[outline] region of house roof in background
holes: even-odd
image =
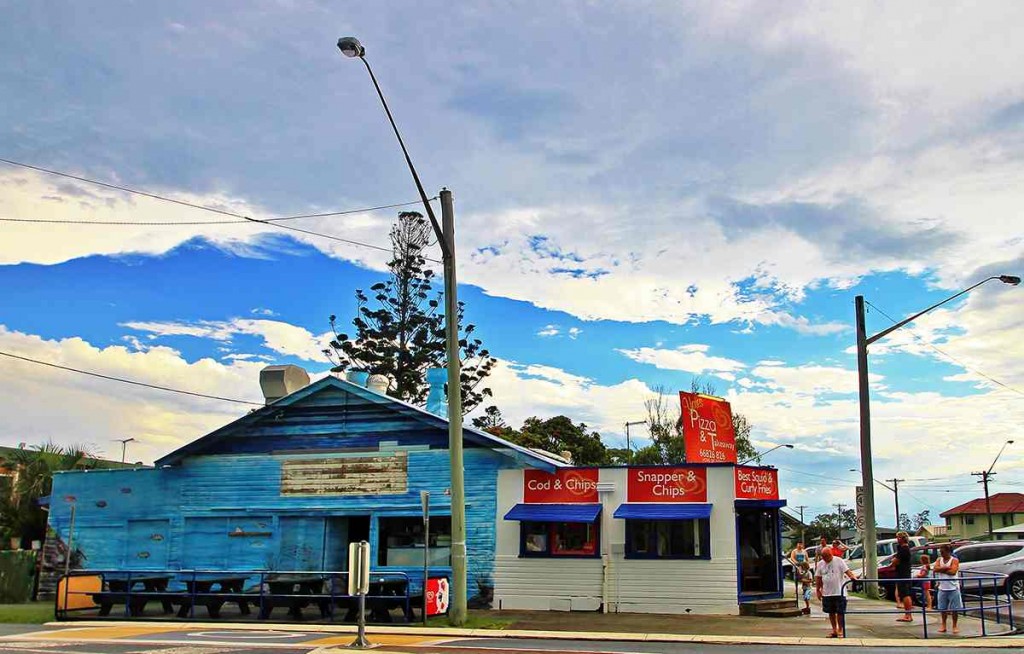
[[[1024,513],[1024,493],[998,493],[989,497],[992,514]],[[965,514],[987,514],[987,510],[985,498],[977,498],[941,513],[940,517]]]

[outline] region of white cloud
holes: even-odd
[[[567,331],[568,338],[575,340],[583,331],[581,328],[575,327],[570,327]]]
[[[550,324],[547,325],[537,332],[537,336],[544,337],[551,337],[556,336],[561,333],[560,328],[555,325]]]
[[[333,336],[330,331],[316,336],[302,327],[279,321],[235,318],[227,321],[163,322],[130,321],[120,325],[130,329],[149,333],[151,338],[166,336],[188,336],[211,339],[219,341],[230,341],[235,335],[254,335],[262,338],[266,347],[282,355],[293,356],[309,361],[325,362],[326,358],[322,351]]]
[[[659,369],[684,371],[697,375],[708,373],[717,375],[725,379],[734,379],[731,373],[742,370],[746,367],[742,362],[728,358],[708,355],[711,346],[704,344],[686,344],[673,349],[661,349],[645,347],[633,349],[621,349],[617,351],[635,361],[653,365]]]
[[[109,381],[2,357],[0,361],[6,374],[5,393],[0,394],[0,412],[4,417],[4,430],[10,440],[37,443],[50,439],[63,444],[87,444],[111,457],[119,454],[111,439],[132,436],[139,441],[130,445],[129,458],[148,462],[245,414],[254,406],[186,396]],[[97,347],[78,337],[54,340],[10,330],[0,324],[0,350],[56,364],[152,384],[262,404],[258,375],[264,363],[239,361],[225,364],[207,358],[188,363],[177,351],[158,345],[139,352],[122,346]]]

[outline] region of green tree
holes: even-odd
[[[567,416],[557,416],[547,419],[532,417],[527,419],[520,430],[510,430],[501,436],[521,446],[547,451],[559,455],[563,452],[569,452],[573,465],[584,466],[596,466],[609,464],[609,453],[601,438],[599,433],[592,431],[583,423],[574,424]]]
[[[6,536],[20,538],[23,546],[34,540],[42,541],[46,535],[47,513],[38,503],[39,499],[51,494],[53,474],[58,471],[92,469],[98,467],[100,463],[93,458],[85,446],[59,446],[49,441],[40,445],[23,449],[5,449],[0,455],[0,466],[15,471],[15,480],[9,492],[0,499],[0,525]]]
[[[332,371],[359,370],[387,376],[391,382],[388,392],[391,396],[418,405],[425,403],[429,388],[425,378],[427,369],[445,366],[445,323],[442,292],[434,289],[434,272],[427,267],[426,248],[430,245],[432,232],[429,223],[418,212],[402,212],[390,233],[393,253],[388,265],[389,278],[370,287],[370,296],[361,289],[356,290],[357,311],[352,323],[355,329],[354,338],[337,330],[336,315],[329,316],[334,337],[323,351],[334,364]],[[473,336],[476,328],[471,324],[463,324],[464,304],[459,302],[458,314],[463,413],[470,411],[492,392],[481,385],[496,363],[480,339]]]
[[[664,386],[656,386],[653,394],[644,401],[644,408],[647,414],[646,421],[652,443],[635,451],[631,460],[636,464],[673,464],[685,462],[685,444],[681,414],[681,408],[677,394],[669,392]],[[753,460],[759,462],[757,452],[750,440],[751,426],[747,418],[743,415],[732,411],[732,420],[736,438],[737,461]],[[699,377],[691,379],[690,392],[715,396],[717,389],[713,383]]]
[[[471,422],[473,427],[500,437],[504,437],[513,432],[512,428],[506,423],[500,409],[496,406],[492,405],[485,408],[482,414],[473,418]]]

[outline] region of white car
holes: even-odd
[[[998,573],[1007,575],[1005,585],[1001,588],[1015,600],[1024,600],[1024,540],[973,543],[957,548],[954,553],[959,560],[961,575],[967,577],[976,572],[985,573]],[[974,580],[963,581],[964,590],[970,592],[977,587],[978,582]],[[982,582],[982,590],[992,589],[991,582]]]

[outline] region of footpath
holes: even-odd
[[[938,634],[939,616],[935,613],[928,615],[930,638],[924,640],[920,612],[912,624],[896,622],[894,613],[849,615],[846,639],[828,639],[828,621],[816,603],[812,603],[812,614],[793,618],[771,618],[695,615],[606,614],[577,612],[471,611],[471,622],[500,628],[471,629],[410,625],[394,626],[372,625],[366,629],[371,642],[390,651],[415,652],[419,650],[478,649],[483,638],[492,644],[486,648],[507,651],[530,649],[529,641],[566,641],[566,649],[602,651],[601,641],[611,650],[614,643],[677,643],[770,646],[841,646],[923,648],[1019,649],[1024,647],[1024,637],[1008,635],[1008,627],[987,620],[988,637],[980,637],[981,620],[968,617],[960,619],[961,635]],[[322,652],[335,651],[351,642],[354,625],[303,623],[112,621],[49,622],[41,632],[10,634],[0,640],[161,645],[218,646],[256,646],[260,648],[307,647]],[[851,611],[892,610],[892,603],[850,597]]]

